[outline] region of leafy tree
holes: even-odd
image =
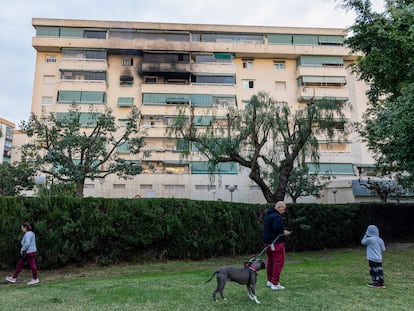
[[[289,195],[294,203],[296,203],[298,198],[303,197],[310,196],[314,196],[319,199],[321,196],[321,191],[330,183],[332,176],[328,175],[309,174],[308,166],[296,166],[293,170],[289,178],[289,182],[285,192]]]
[[[33,180],[34,170],[27,162],[23,162],[13,164],[5,163],[0,164],[0,195],[7,196],[12,196],[20,194],[20,192],[24,190],[33,188]]]
[[[360,185],[365,187],[370,190],[374,194],[378,196],[381,200],[381,202],[387,202],[389,197],[394,197],[399,204],[401,196],[406,193],[405,189],[395,181],[391,179],[374,179],[368,178],[366,181],[359,180]]]
[[[213,164],[224,162],[236,162],[241,166],[250,169],[249,176],[260,188],[267,202],[274,202],[284,199],[289,181],[296,162],[304,163],[307,156],[317,162],[318,156],[318,138],[323,136],[329,140],[333,138],[336,126],[342,121],[344,125],[343,103],[328,101],[316,101],[305,104],[300,109],[292,111],[286,103],[278,103],[264,91],[252,96],[245,108],[229,107],[225,119],[216,115],[215,109],[211,110],[208,116],[196,116],[194,107],[183,106],[178,108],[177,117],[173,125],[168,131],[169,135],[182,138],[193,143],[198,150]]]
[[[346,0],[341,2],[343,7],[354,11],[357,15],[355,22],[350,28],[352,34],[345,43],[355,52],[363,52],[353,68],[360,78],[370,84],[370,89],[368,93],[370,104],[363,118],[363,122],[358,129],[361,135],[374,155],[379,167],[385,170],[409,174],[402,181],[406,186],[414,184],[414,125],[414,2],[410,0],[387,0],[384,12],[380,13],[372,11],[371,1],[365,0]]]
[[[120,131],[116,124],[111,109],[106,109],[104,113],[97,113],[91,105],[86,119],[82,118],[86,115],[81,113],[79,104],[73,103],[67,113],[62,117],[52,113],[48,115],[42,114],[39,118],[36,114],[31,115],[28,122],[22,122],[20,126],[32,141],[22,147],[22,157],[27,161],[34,163],[40,172],[50,175],[54,179],[63,182],[76,184],[76,196],[83,197],[84,181],[88,178],[92,180],[97,179],[103,180],[107,175],[116,174],[121,178],[128,178],[141,172],[142,168],[139,163],[126,160],[119,156],[117,149],[122,147],[127,148],[131,154],[138,154],[144,144],[143,137],[138,137],[140,113],[137,108],[133,107],[128,117],[124,128]]]

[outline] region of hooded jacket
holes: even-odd
[[[364,236],[361,241],[361,244],[367,246],[367,250],[366,251],[367,255],[367,259],[370,260],[374,262],[381,263],[382,261],[382,252],[385,251],[385,246],[384,242],[379,236],[379,232],[378,228],[374,225],[369,225]]]

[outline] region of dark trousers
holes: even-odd
[[[267,280],[271,282],[272,284],[276,285],[280,282],[280,277],[285,261],[285,243],[274,243],[274,249],[270,246],[266,249],[267,259],[267,264],[266,268],[267,272]],[[266,247],[270,244],[265,244]]]
[[[19,274],[22,270],[24,266],[24,262],[25,264],[26,260],[31,270],[33,279],[37,279],[38,278],[38,274],[36,265],[35,258],[36,252],[31,252],[33,253],[28,253],[25,258],[20,257],[17,263],[16,269],[13,275],[13,278],[17,278]]]
[[[384,283],[384,279],[383,272],[382,263],[374,262],[370,260],[369,261],[369,268],[370,273],[373,283],[378,284],[382,284]]]

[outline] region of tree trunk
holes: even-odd
[[[84,196],[83,192],[84,188],[85,179],[78,179],[76,182],[76,197],[82,197]]]

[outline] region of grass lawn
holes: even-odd
[[[119,265],[108,267],[98,267],[68,268],[50,271],[40,271],[40,284],[33,286],[25,285],[31,278],[30,270],[24,270],[16,284],[5,284],[4,279],[11,271],[0,271],[0,311],[15,310],[151,310],[203,310],[307,310],[414,310],[414,246],[410,244],[395,244],[388,245],[383,264],[387,289],[370,288],[366,285],[370,280],[364,248],[297,253],[287,253],[287,263],[282,274],[282,284],[287,288],[282,291],[272,291],[265,286],[265,271],[259,271],[256,292],[261,304],[257,304],[248,298],[246,288],[235,283],[227,283],[224,293],[228,300],[223,302],[220,297],[218,303],[212,301],[211,294],[216,284],[215,279],[205,284],[215,269],[224,265],[239,265],[250,257],[222,258],[200,262],[188,261],[170,261],[162,263],[149,263],[133,265]]]

